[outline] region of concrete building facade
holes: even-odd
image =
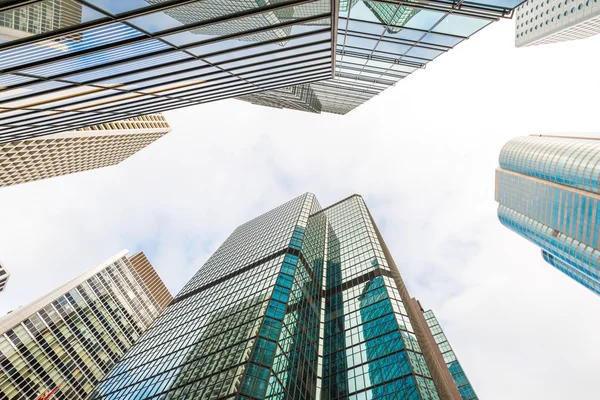
[[[0,143],[0,187],[13,185],[115,165],[123,161],[171,131],[171,129],[163,115],[159,113],[131,118],[126,120],[101,124],[72,131],[49,135],[33,139],[4,143]]]
[[[86,399],[95,387],[152,323],[170,300],[168,292],[160,280],[150,272],[142,252],[129,258],[124,250],[78,277],[31,303],[13,311],[0,319],[0,398],[8,400],[27,399],[37,399],[42,395],[54,391],[52,399],[63,400]]]

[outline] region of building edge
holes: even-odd
[[[438,346],[432,347],[430,342],[426,335],[426,325],[420,327],[423,316],[418,307],[417,303],[414,303],[402,279],[398,268],[370,212],[369,208],[365,205],[366,209],[376,234],[389,265],[392,278],[396,284],[410,319],[415,322],[414,326],[415,334],[422,349],[424,357],[441,400],[461,400],[462,398],[453,382],[448,384],[446,374],[451,374],[444,362],[441,366],[434,351]],[[359,195],[354,195],[349,197],[357,196],[363,197]]]
[[[173,297],[168,289],[142,250],[133,255],[129,256],[128,259],[132,265],[132,266],[152,296],[157,301],[162,311],[170,304],[173,299]]]

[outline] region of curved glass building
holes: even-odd
[[[531,136],[513,139],[505,145],[500,154],[500,166],[496,171],[496,200],[499,204],[498,217],[504,225],[541,247],[543,259],[596,293],[600,295],[600,281],[598,271],[600,256],[598,245],[600,211],[599,207],[600,193],[599,177],[600,169],[600,137]]]

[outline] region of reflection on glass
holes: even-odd
[[[363,377],[365,387],[374,387],[370,390],[373,399],[385,398],[386,393],[396,393],[401,394],[403,399],[420,399],[417,390],[411,378],[396,380],[412,373],[406,354],[401,336],[397,326],[393,310],[384,283],[383,278],[379,276],[367,282],[359,299],[360,314],[363,325],[361,331],[365,341],[364,345],[365,349],[367,365],[361,369],[366,373]],[[373,260],[376,268],[376,260]]]
[[[327,2],[319,1],[302,6],[282,8],[236,19],[192,29],[180,35],[186,35],[190,38],[186,41],[197,41],[205,38],[191,38],[189,34],[205,36],[206,40],[211,37],[229,35],[238,33],[281,24],[302,18],[306,18],[330,11]],[[205,0],[199,2],[166,10],[164,13],[183,25],[195,24],[199,22],[217,19],[230,14],[246,12],[262,8],[268,5],[276,5],[283,1],[258,2],[254,0]],[[260,42],[285,38],[291,34],[291,27],[287,26],[258,33],[238,40],[244,40]],[[151,4],[157,4],[163,2],[160,0],[147,0]],[[287,42],[281,41],[277,45],[284,46]],[[142,20],[151,16],[139,18]]]
[[[82,22],[82,5],[74,0],[45,0],[38,2],[0,12],[0,40],[9,41],[20,39],[30,36],[52,32],[61,29],[77,25]],[[63,37],[59,40],[47,44],[58,48],[66,46],[61,42],[67,40],[81,42],[82,38],[81,33],[76,33]]]
[[[324,345],[324,381],[323,386],[325,398],[345,398],[348,394],[348,369],[345,339],[343,291],[333,291],[335,284],[341,280],[342,272],[340,249],[340,241],[330,225],[328,241],[328,251],[326,289],[334,292],[325,298],[325,322]]]
[[[388,25],[387,29],[389,33],[399,32],[406,23],[417,14],[420,10],[413,8],[394,5],[387,3],[382,3],[366,1],[364,2],[370,10],[383,25]]]

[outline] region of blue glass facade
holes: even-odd
[[[500,168],[529,176],[594,193],[600,194],[600,140],[574,139],[559,137],[537,137],[531,136],[513,139],[505,145],[500,154]]]
[[[305,194],[237,228],[183,289],[151,328],[96,389],[91,399],[218,399],[237,398],[247,400],[270,399],[403,399],[441,399],[431,368],[440,368],[429,364],[413,327],[414,311],[406,299],[408,295],[362,198],[356,194],[323,210],[313,194]]]
[[[503,149],[500,155],[500,167],[496,173],[496,199],[499,203],[498,216],[503,224],[541,247],[544,260],[598,294],[600,253],[598,245],[600,210],[598,176],[600,172],[600,142],[593,140],[557,137],[526,137],[512,140]]]
[[[542,254],[543,258],[555,267],[578,281],[599,295],[600,282],[598,278],[598,268],[600,261],[600,253],[596,250],[537,221],[503,206],[499,206],[498,215],[502,224],[539,246],[543,249]]]

